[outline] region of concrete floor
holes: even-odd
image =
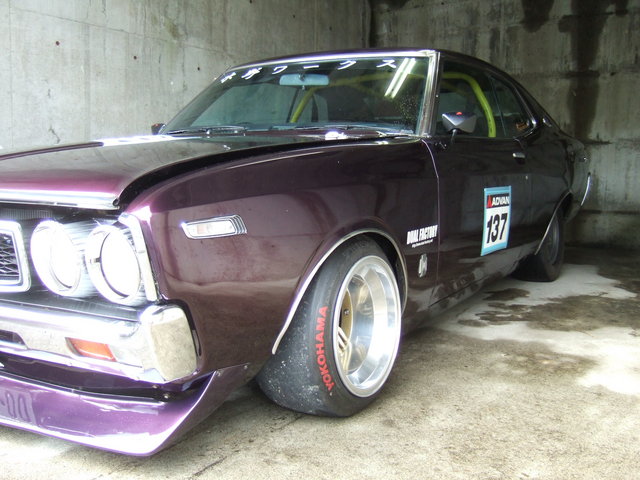
[[[403,479],[412,478],[455,479],[636,479],[640,477],[640,272],[640,254],[586,249],[569,249],[562,277],[552,284],[532,284],[509,279],[496,283],[438,319],[436,323],[405,338],[397,364],[384,393],[369,409],[350,419],[330,419],[305,416],[278,408],[255,390],[245,388],[175,446],[151,458],[133,458],[103,452],[7,428],[0,428],[1,479],[252,479]]]

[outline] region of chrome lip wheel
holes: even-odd
[[[377,392],[385,382],[392,368],[397,352],[400,335],[401,318],[400,297],[394,273],[388,264],[381,258],[373,255],[362,258],[353,265],[340,286],[334,315],[333,342],[336,364],[340,378],[349,392],[360,397],[367,397]]]

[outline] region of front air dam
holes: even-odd
[[[22,429],[114,452],[140,456],[151,455],[170,445],[185,432],[200,422],[222,404],[229,394],[246,381],[247,365],[240,365],[215,371],[204,384],[185,397],[175,401],[163,402],[157,400],[94,394],[37,383],[6,374],[0,375],[0,424]]]

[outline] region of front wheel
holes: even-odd
[[[291,324],[276,353],[267,363],[258,375],[258,382],[264,392],[276,403],[294,410],[317,415],[342,416],[352,415],[365,407],[378,395],[389,375],[397,354],[401,324],[401,302],[395,274],[386,256],[376,244],[368,240],[357,240],[338,249],[321,268],[305,295]]]

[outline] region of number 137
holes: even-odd
[[[503,239],[506,222],[507,224],[508,213],[504,213],[500,214],[496,214],[489,218],[486,225],[487,236],[486,243],[494,243],[499,239]]]

